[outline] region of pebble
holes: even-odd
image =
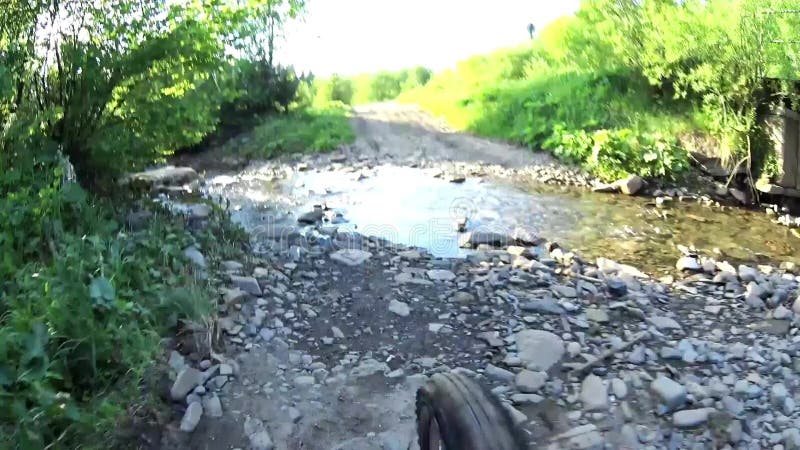
[[[611,383],[612,391],[615,397],[619,400],[625,399],[628,394],[628,388],[626,383],[622,379],[616,378],[612,378]]]

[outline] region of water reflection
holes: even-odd
[[[434,176],[432,171],[405,167],[381,166],[370,171],[314,171],[294,173],[290,178],[274,180],[271,175],[253,171],[234,178],[212,179],[207,188],[211,194],[227,196],[235,208],[234,219],[251,228],[267,221],[294,223],[297,216],[313,209],[313,205],[325,205],[348,220],[340,227],[385,238],[395,242],[427,248],[437,256],[463,256],[466,252],[458,247],[457,222],[467,218],[468,228],[507,233],[521,229],[559,242],[587,257],[605,256],[653,271],[671,268],[678,256],[677,244],[691,245],[708,252],[717,249],[732,260],[759,261],[767,260],[796,262],[800,240],[791,235],[786,228],[775,225],[763,214],[740,210],[721,212],[698,205],[675,202],[670,208],[656,208],[650,199],[625,197],[501,180],[470,178],[458,184]]]

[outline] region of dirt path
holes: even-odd
[[[415,106],[392,103],[379,103],[355,108],[354,126],[358,137],[355,147],[360,152],[372,150],[377,156],[402,160],[412,158],[441,161],[480,162],[517,168],[534,165],[547,165],[556,163],[549,154],[542,152],[533,153],[529,150],[504,143],[453,132],[443,122],[432,117]]]

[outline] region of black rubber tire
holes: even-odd
[[[416,406],[418,439],[420,450],[440,450],[431,446],[430,438],[432,429],[438,428],[444,450],[522,450],[527,448],[521,433],[513,423],[509,413],[486,387],[463,373],[455,372],[436,373],[417,391]]]

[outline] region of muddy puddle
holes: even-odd
[[[272,172],[255,168],[236,175],[217,175],[207,179],[207,193],[216,198],[221,195],[230,201],[234,219],[250,230],[266,223],[295,224],[299,216],[322,204],[327,210],[325,215],[341,228],[382,237],[394,242],[426,248],[435,255],[443,257],[463,257],[468,251],[458,247],[457,222],[467,218],[467,230],[483,230],[510,233],[519,229],[556,241],[588,258],[602,256],[637,266],[651,273],[670,271],[680,254],[676,245],[693,245],[703,253],[723,253],[730,261],[764,262],[799,261],[800,240],[786,228],[776,225],[763,213],[737,209],[722,211],[693,203],[674,202],[668,207],[656,207],[652,199],[594,193],[581,190],[482,178],[467,178],[460,183],[451,182],[434,170],[384,165],[367,171],[360,170],[289,172],[287,177],[275,177]]]

